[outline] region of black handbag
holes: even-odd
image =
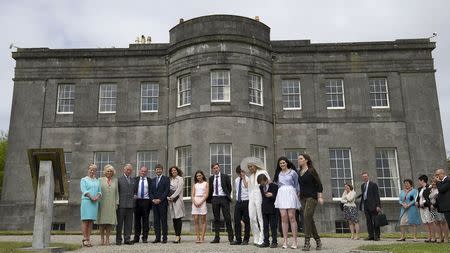
[[[342,212],[344,209],[344,203],[340,203],[340,208]]]
[[[169,197],[171,197],[175,192],[176,191],[170,190],[168,196]],[[174,202],[175,202],[179,199],[179,195],[176,196],[176,197],[171,200]]]
[[[388,223],[386,215],[380,212],[379,214],[374,217],[374,226],[376,227],[380,227],[388,225]]]

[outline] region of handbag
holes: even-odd
[[[342,212],[344,209],[344,203],[340,203],[340,208]]]
[[[174,190],[170,190],[168,196],[169,197],[170,197],[176,192]],[[179,199],[179,195],[176,196],[176,197],[171,200],[174,202],[175,202]]]
[[[380,212],[379,214],[374,217],[374,226],[376,227],[380,227],[388,225],[388,223],[386,215]]]

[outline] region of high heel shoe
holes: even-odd
[[[181,242],[181,237],[178,237],[178,239],[174,241],[173,242],[173,243],[178,244]]]

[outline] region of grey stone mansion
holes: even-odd
[[[34,197],[27,154],[29,148],[64,148],[69,185],[69,199],[55,199],[55,213],[53,229],[79,230],[80,179],[86,175],[88,163],[97,163],[101,176],[103,165],[112,164],[119,173],[125,163],[132,163],[135,173],[140,166],[152,168],[158,163],[166,167],[177,164],[184,172],[186,215],[183,229],[192,231],[190,195],[194,172],[201,168],[209,176],[211,163],[218,162],[224,171],[235,178],[234,169],[244,157],[253,156],[262,158],[272,176],[278,156],[286,156],[296,162],[298,154],[305,152],[311,155],[323,181],[325,204],[317,210],[315,218],[320,232],[342,232],[347,230],[339,205],[345,182],[353,183],[359,195],[362,171],[368,171],[372,180],[378,183],[384,211],[392,222],[382,231],[395,231],[399,210],[398,198],[403,179],[411,178],[415,181],[420,174],[431,174],[438,167],[445,166],[446,160],[432,54],[435,44],[428,39],[404,39],[392,41],[345,43],[312,43],[308,40],[271,40],[269,27],[257,19],[228,15],[211,15],[183,21],[171,29],[169,43],[131,43],[128,48],[57,49],[41,48],[20,48],[11,55],[16,61],[7,161],[0,207],[0,229],[32,230]],[[208,230],[212,222],[208,218]]]

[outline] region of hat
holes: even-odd
[[[254,157],[247,157],[243,159],[240,164],[242,170],[247,173],[248,171],[248,166],[250,165],[254,165],[259,169],[265,170],[265,167],[261,159]]]

